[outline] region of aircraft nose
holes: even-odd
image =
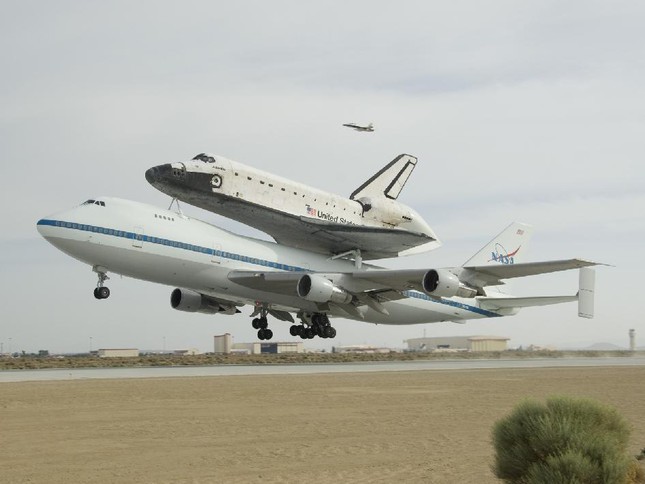
[[[165,164],[153,167],[147,170],[145,174],[147,181],[153,185],[156,186],[160,184],[166,184],[170,182],[175,183],[179,181],[183,182],[186,176],[186,169],[184,163],[178,163],[176,164]]]
[[[168,176],[170,171],[170,164],[165,164],[150,168],[146,170],[145,175],[146,179],[149,183],[153,184],[158,181],[162,180]]]

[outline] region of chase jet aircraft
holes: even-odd
[[[404,154],[398,156],[346,198],[267,173],[221,156],[201,153],[189,161],[161,165],[146,170],[146,179],[156,188],[174,198],[254,227],[272,236],[279,244],[332,256],[347,256],[360,261],[394,257],[428,251],[441,245],[435,233],[416,211],[397,201],[399,195],[417,163],[417,158]]]
[[[91,266],[99,278],[93,296],[101,301],[111,294],[105,283],[109,272],[175,287],[170,294],[171,307],[181,311],[233,315],[244,305],[252,306],[253,325],[261,340],[271,339],[274,333],[268,326],[268,316],[291,323],[290,334],[304,339],[316,337],[332,338],[337,334],[329,318],[339,317],[380,324],[400,325],[501,317],[515,314],[523,307],[578,301],[578,315],[589,318],[593,316],[594,262],[572,259],[541,262],[523,262],[527,243],[532,231],[530,226],[514,222],[462,265],[457,267],[393,270],[343,259],[333,259],[326,255],[237,235],[179,213],[140,203],[115,198],[101,197],[37,221],[37,229],[47,241],[70,256]],[[580,268],[579,289],[575,295],[515,297],[504,292],[504,280],[572,269]]]
[[[372,132],[374,131],[374,127],[372,123],[370,123],[366,126],[362,126],[355,123],[346,123],[348,124],[343,124],[344,127],[348,127],[360,132]]]

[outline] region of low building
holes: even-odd
[[[405,341],[410,351],[470,351],[474,352],[503,351],[507,350],[507,343],[511,338],[496,336],[489,336],[478,335],[474,336],[456,336],[444,337],[414,338]]]
[[[233,344],[231,350],[238,352],[244,350],[251,354],[272,354],[295,353],[304,353],[304,346],[303,342],[253,342],[251,343],[237,343]]]
[[[202,353],[196,348],[188,348],[190,349],[186,349],[176,350],[172,353],[176,356],[192,356],[199,355]]]
[[[131,348],[114,348],[112,349],[99,349],[97,353],[99,357],[106,358],[112,358],[135,357],[139,357],[139,350]]]
[[[386,353],[390,353],[395,350],[389,348],[375,347],[367,345],[353,345],[349,346],[336,346],[332,348],[332,353],[354,353],[367,354]]]

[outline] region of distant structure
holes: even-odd
[[[111,349],[98,349],[97,355],[102,358],[112,358],[135,357],[139,357],[139,350],[134,348],[113,348]]]
[[[230,354],[232,347],[232,338],[230,333],[226,333],[222,335],[218,335],[214,336],[214,354]]]
[[[507,350],[507,343],[511,338],[499,336],[486,336],[478,335],[474,336],[433,337],[429,338],[415,338],[406,340],[409,351],[437,351],[452,352],[467,351],[476,352],[503,351]]]
[[[178,356],[194,356],[199,355],[202,353],[196,348],[190,348],[186,349],[173,350],[173,355]]]
[[[236,343],[232,345],[232,351],[237,353],[244,352],[248,354],[268,354],[301,353],[305,352],[303,342],[253,342],[251,343]]]
[[[353,345],[349,346],[336,346],[332,347],[332,353],[352,353],[369,354],[384,353],[386,354],[394,351],[389,348],[377,347],[366,345]]]
[[[636,348],[636,333],[635,329],[630,329],[629,332],[629,338],[630,342],[629,347],[631,352],[635,352]]]

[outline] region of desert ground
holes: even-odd
[[[630,453],[637,454],[645,445],[645,368],[639,367],[444,371],[266,376],[252,376],[11,383],[0,383],[0,481],[9,483],[132,482],[166,483],[257,482],[396,482],[479,483],[499,482],[490,469],[494,457],[490,436],[492,425],[526,397],[542,400],[551,395],[585,396],[614,406],[633,424]]]

